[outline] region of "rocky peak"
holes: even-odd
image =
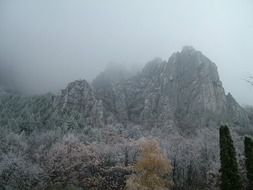
[[[67,85],[66,89],[62,90],[59,100],[60,104],[61,104],[62,110],[67,109],[76,109],[81,112],[87,111],[88,112],[91,110],[96,100],[95,99],[92,89],[88,83],[84,80],[79,80],[72,82]]]
[[[145,66],[141,72],[132,77],[116,79],[112,77],[109,70],[99,75],[93,82],[93,88],[85,81],[76,81],[68,85],[57,99],[58,106],[62,112],[71,112],[76,111],[82,114],[84,118],[90,118],[93,123],[105,121],[138,124],[150,127],[166,127],[190,130],[202,127],[217,127],[221,122],[228,123],[239,126],[247,126],[248,122],[248,118],[246,113],[232,97],[232,95],[226,95],[219,77],[216,65],[200,52],[191,47],[186,46],[179,52],[173,54],[167,62],[160,59],[155,59],[151,61]],[[115,74],[116,78],[120,75]]]
[[[181,53],[190,54],[197,52],[194,48],[193,46],[184,46],[182,49]]]
[[[247,126],[248,122],[245,111],[240,106],[234,99],[231,94],[226,95],[219,77],[217,66],[199,51],[196,51],[193,47],[185,46],[182,51],[172,55],[166,66],[165,73],[165,80],[170,82],[165,84],[166,94],[171,91],[175,92],[176,99],[174,98],[171,104],[176,107],[176,117],[179,125],[190,125],[187,123],[192,123],[196,126],[208,126],[222,122],[226,122],[241,126]],[[171,80],[167,80],[169,76]],[[198,121],[197,123],[193,121]]]
[[[127,80],[122,81],[116,85],[111,85],[108,92],[104,94],[100,92],[99,96],[102,100],[104,97],[108,110],[111,110],[121,120],[152,126],[162,125],[166,126],[171,124],[180,128],[192,128],[218,126],[222,122],[226,122],[241,125],[247,122],[247,118],[238,103],[233,103],[234,108],[232,112],[227,112],[232,102],[228,100],[219,77],[216,65],[200,52],[189,46],[186,46],[179,52],[173,54],[167,62],[157,59],[150,62],[144,67],[141,73]],[[239,119],[235,122],[230,117],[235,115]]]
[[[66,89],[62,90],[60,95],[56,98],[56,105],[57,109],[61,114],[70,116],[70,115],[74,113],[78,113],[82,115],[79,116],[84,118],[85,122],[90,125],[99,126],[103,124],[103,106],[101,101],[96,99],[93,90],[86,80],[78,80],[73,82],[72,82],[67,85]]]

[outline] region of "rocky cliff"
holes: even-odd
[[[100,127],[104,125],[104,111],[102,103],[102,100],[96,99],[93,90],[89,84],[84,80],[78,80],[68,84],[68,85],[65,89],[61,91],[60,95],[58,95],[54,104],[55,104],[56,112],[61,115],[61,116],[66,117],[76,116],[78,118],[73,118],[75,119],[80,120],[80,117],[83,121],[83,124],[93,126]]]
[[[166,126],[171,125],[183,129],[205,127],[213,127],[219,125],[221,122],[233,125],[244,127],[249,125],[249,121],[246,113],[234,99],[231,94],[226,95],[219,77],[216,65],[200,52],[189,46],[183,48],[181,52],[174,53],[167,62],[157,59],[150,62],[143,68],[142,72],[129,79],[123,80],[117,82],[98,77],[93,84],[96,97],[101,100],[106,109],[106,111],[114,115],[119,122],[131,122],[151,127],[156,126]]]

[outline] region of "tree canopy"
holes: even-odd
[[[128,179],[127,184],[127,189],[130,190],[138,190],[160,190],[169,189],[169,187],[173,184],[170,180],[169,176],[172,170],[172,168],[169,159],[163,154],[158,142],[155,140],[145,140],[143,144],[141,146],[141,152],[140,159],[139,159],[134,167],[135,174]]]

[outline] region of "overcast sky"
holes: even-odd
[[[35,93],[42,93],[62,88],[70,81],[83,78],[90,80],[98,73],[103,70],[108,63],[112,62],[131,65],[135,64],[142,65],[155,57],[160,57],[167,60],[172,53],[181,49],[185,45],[191,45],[202,52],[217,64],[222,82],[227,92],[231,92],[236,99],[242,104],[253,104],[253,89],[243,79],[253,73],[253,0],[247,0],[124,0],[0,0],[0,64],[12,67],[13,73],[21,86],[26,90]]]

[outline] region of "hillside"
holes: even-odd
[[[57,95],[50,94],[28,97],[2,91],[0,98],[0,141],[0,187],[18,189],[20,182],[26,190],[35,187],[39,189],[52,188],[47,185],[56,185],[69,184],[90,189],[123,189],[126,176],[131,172],[128,166],[134,163],[138,156],[138,147],[144,138],[153,138],[159,141],[164,151],[171,161],[174,168],[173,172],[175,187],[182,189],[188,187],[193,190],[195,186],[205,186],[217,177],[219,166],[218,129],[221,123],[227,123],[231,127],[239,153],[243,150],[239,142],[240,136],[238,131],[252,131],[251,121],[248,112],[239,105],[230,93],[226,94],[220,80],[216,65],[200,52],[186,45],[180,52],[175,53],[166,61],[155,59],[146,64],[142,71],[133,75],[118,69],[104,71],[90,84],[84,80],[78,80],[70,83]],[[85,160],[78,163],[79,169],[73,166],[72,160]],[[83,153],[88,156],[84,158],[79,152]],[[187,183],[191,177],[191,184]]]

